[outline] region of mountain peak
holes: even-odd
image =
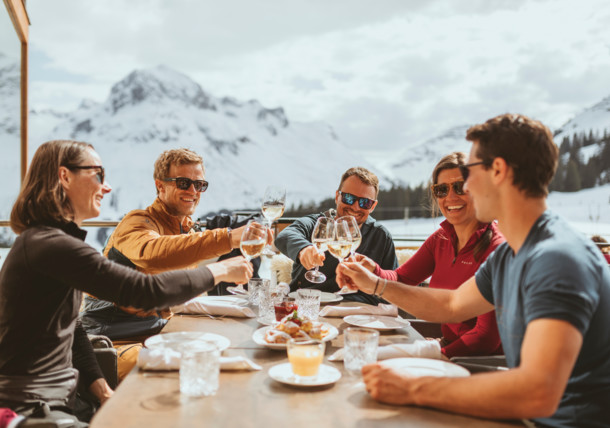
[[[171,100],[186,106],[190,106],[201,109],[217,110],[209,95],[205,93],[199,85],[187,76],[163,65],[151,69],[136,70],[112,87],[108,101],[114,114],[123,108],[139,104],[145,101],[163,102],[165,100]]]

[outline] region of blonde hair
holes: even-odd
[[[205,173],[205,169],[202,157],[193,151],[185,148],[178,149],[173,149],[164,151],[155,162],[154,167],[154,172],[153,176],[155,180],[161,180],[168,178],[171,165],[200,164],[204,173]]]

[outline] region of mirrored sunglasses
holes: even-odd
[[[104,184],[105,178],[105,171],[103,167],[104,166],[98,165],[88,166],[70,165],[66,165],[66,169],[67,168],[71,170],[78,169],[86,170],[91,169],[97,169],[96,176],[100,184]]]
[[[353,205],[357,200],[360,208],[369,210],[373,206],[376,201],[372,199],[361,197],[356,196],[352,194],[339,191],[339,193],[341,196],[341,201],[345,204],[349,205]]]
[[[193,184],[195,191],[202,193],[206,191],[208,187],[208,182],[204,180],[192,180],[188,178],[184,177],[177,177],[173,178],[166,178],[162,180],[166,182],[171,182],[171,181],[175,182],[177,188],[181,190],[188,190]]]
[[[460,196],[466,194],[463,188],[465,183],[464,181],[456,181],[448,185],[447,183],[437,184],[431,186],[433,194],[436,198],[443,198],[448,196],[450,187],[451,186],[456,194]]]

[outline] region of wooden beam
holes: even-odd
[[[28,43],[29,37],[29,27],[30,23],[25,6],[23,0],[4,0],[8,13],[12,21],[16,31],[18,37],[21,43]]]
[[[20,116],[21,122],[20,136],[21,146],[21,157],[20,161],[21,179],[21,184],[24,181],[28,166],[28,96],[28,72],[29,68],[28,63],[28,43],[21,43],[21,77],[20,81],[21,95]]]

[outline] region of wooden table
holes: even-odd
[[[344,371],[343,363],[323,362],[340,370],[343,376],[336,384],[320,387],[299,388],[279,383],[271,379],[266,372],[274,365],[287,362],[286,352],[274,350],[258,345],[252,339],[253,332],[262,326],[254,319],[230,318],[212,319],[205,317],[184,316],[176,315],[168,323],[163,332],[182,331],[202,331],[220,334],[230,339],[231,345],[223,355],[248,357],[263,367],[261,371],[220,372],[220,389],[214,397],[191,398],[180,396],[178,372],[143,372],[135,368],[118,387],[114,395],[94,417],[90,427],[193,427],[197,426],[216,427],[307,427],[311,428],[332,427],[364,427],[373,426],[394,427],[505,427],[524,426],[518,423],[498,422],[459,415],[437,410],[408,406],[395,406],[378,403],[367,394],[359,377],[351,376]],[[423,338],[414,329],[409,327],[380,334],[380,344],[407,343]],[[339,336],[327,344],[326,357],[343,345],[343,331],[348,325],[340,318],[324,318],[340,330]]]

